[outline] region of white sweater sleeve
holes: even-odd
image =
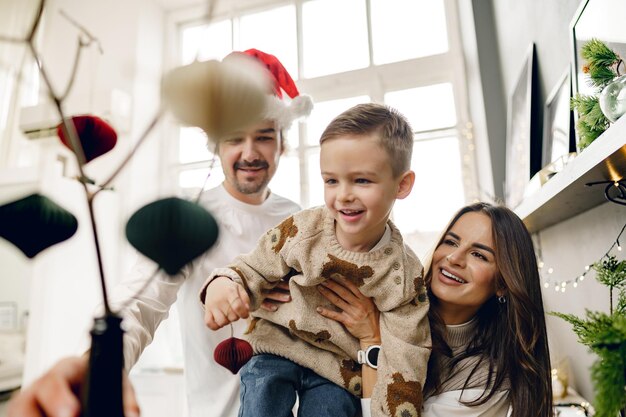
[[[461,390],[447,392],[428,398],[425,402],[423,417],[506,417],[510,415],[508,391],[503,391],[495,393],[491,399],[482,405],[469,407],[459,402]],[[471,401],[479,396],[483,393],[483,389],[466,389],[463,393],[463,399]]]
[[[129,275],[119,284],[114,289],[111,296],[111,303],[116,312],[124,303],[128,303],[121,313],[123,318],[125,367],[127,371],[136,363],[144,349],[152,342],[155,333],[160,323],[168,317],[171,305],[176,301],[178,291],[189,271],[189,266],[184,267],[178,275],[171,277],[160,270],[157,275],[141,294],[136,295],[137,291],[152,277],[157,268],[156,264],[148,260],[141,260],[136,263]]]
[[[486,403],[479,406],[469,407],[460,403],[459,398],[462,391],[450,391],[428,398],[425,403],[422,417],[507,417],[511,415],[508,396],[508,391],[504,391],[497,393]],[[362,417],[371,417],[371,398],[361,398]],[[464,394],[464,398],[472,397],[474,398],[483,393],[483,390],[477,389],[467,389]]]

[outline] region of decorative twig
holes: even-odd
[[[149,134],[159,121],[165,110],[165,108],[161,106],[157,111],[151,122],[148,125],[133,148],[126,157],[121,163],[118,167],[110,176],[91,197],[92,201],[97,194],[108,186],[116,177],[130,160],[136,152],[141,144],[145,141]]]
[[[97,44],[100,54],[103,54],[103,50],[99,40],[89,32],[86,28],[81,25],[74,19],[70,16],[62,9],[58,12],[84,34],[89,40],[86,45],[90,45],[92,42]]]
[[[23,39],[13,38],[0,35],[0,42],[17,43],[23,43],[26,41]]]
[[[28,35],[25,40],[27,42],[32,43],[36,32],[41,20],[45,4],[45,0],[41,0],[36,16],[30,31]]]
[[[37,14],[31,30],[25,41],[35,60],[42,78],[47,87],[51,99],[61,119],[62,128],[69,139],[70,145],[78,163],[78,168],[81,180],[87,178],[83,169],[86,160],[84,152],[73,122],[65,117],[63,109],[63,100],[69,92],[73,81],[70,81],[63,96],[57,95],[39,54],[36,49],[34,43],[34,39],[36,31],[40,23],[45,4],[45,0],[41,0]],[[106,313],[110,314],[111,312],[106,289],[106,284],[102,259],[94,212],[93,201],[90,197],[88,186],[86,181],[80,181],[84,189],[87,202],[92,229],[100,277],[100,282],[103,295],[103,301]],[[89,33],[83,30],[88,36],[95,40]],[[75,78],[75,71],[72,71],[72,78]]]
[[[89,45],[89,43],[83,42],[83,40],[79,38],[73,66],[67,85],[64,91],[60,96],[60,100],[65,100],[69,94],[73,85],[74,81],[76,77],[76,73],[79,65],[81,53],[83,48],[84,47]]]
[[[206,176],[202,186],[199,191],[194,201],[197,205],[198,204],[202,194],[205,189],[214,167],[215,162],[217,158],[218,148],[218,143],[216,143],[215,146],[213,153],[213,156],[210,163],[208,172],[207,176]]]

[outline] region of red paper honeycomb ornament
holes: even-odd
[[[233,337],[230,337],[216,346],[214,353],[214,357],[215,361],[235,374],[250,360],[253,354],[252,346],[247,341]]]
[[[98,117],[90,115],[84,115],[80,116],[74,116],[70,118],[73,123],[82,146],[86,161],[86,163],[110,151],[115,145],[117,141],[117,135],[114,129],[106,122]],[[72,150],[69,137],[67,137],[63,129],[62,124],[57,127],[57,134],[64,145]]]

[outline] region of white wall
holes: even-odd
[[[611,246],[626,221],[626,208],[609,202],[566,221],[562,222],[539,233],[545,267],[554,267],[554,277],[559,280],[567,280],[575,278],[585,271],[585,266],[599,260]],[[568,357],[574,383],[581,394],[589,400],[593,398],[593,387],[590,380],[589,367],[598,358],[579,342],[570,325],[558,317],[548,317],[548,328],[551,352],[554,361]],[[544,302],[546,310],[574,314],[583,318],[586,310],[609,312],[609,293],[607,287],[600,284],[594,279],[594,273],[590,272],[576,288],[568,287],[564,293],[555,291],[552,287],[543,290]],[[599,187],[598,192],[603,192]]]

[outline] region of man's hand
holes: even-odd
[[[264,299],[260,307],[267,311],[272,312],[276,311],[279,308],[280,304],[286,303],[291,301],[288,281],[280,281],[277,286],[269,290],[263,290]]]
[[[243,286],[232,281],[226,277],[216,277],[208,286],[206,290],[205,305],[205,323],[211,330],[216,330],[242,318],[248,318],[250,309],[250,299]]]
[[[88,364],[88,356],[66,358],[58,362],[45,374],[28,387],[24,389],[10,400],[8,410],[8,417],[77,417],[81,414],[79,394],[84,387]],[[123,393],[124,413],[125,417],[138,417],[140,412],[133,389],[124,371],[123,378]]]

